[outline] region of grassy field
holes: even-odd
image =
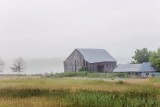
[[[2,77],[0,80],[0,107],[160,107],[160,79],[156,78],[140,79],[126,79],[122,80],[98,78],[93,79],[93,78],[72,77],[64,78],[51,78],[29,77]]]

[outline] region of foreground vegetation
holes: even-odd
[[[95,78],[118,78],[116,77],[121,78],[126,78],[131,77],[131,75],[124,73],[100,73],[96,72],[84,71],[80,71],[78,72],[66,72],[53,74],[49,75],[49,77],[56,78],[72,77],[80,77]]]
[[[28,77],[20,78],[19,77],[12,79],[12,78],[0,80],[0,107],[56,107],[156,107],[160,106],[160,98],[159,100],[160,92],[160,79],[156,78],[144,79],[126,79],[122,81],[120,80],[105,79],[93,80],[89,78],[36,78]]]

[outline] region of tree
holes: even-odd
[[[13,63],[13,67],[11,67],[12,71],[15,72],[21,73],[24,69],[25,65],[24,66],[24,61],[22,57],[20,57],[16,59],[14,65]]]
[[[152,52],[150,50],[149,52],[147,48],[142,48],[144,49],[138,49],[135,51],[135,55],[131,58],[133,59],[132,63],[138,63],[149,62],[149,57],[150,57]]]
[[[3,72],[4,64],[3,60],[0,59],[0,72]]]
[[[151,63],[153,67],[157,68],[158,71],[160,71],[160,48],[158,49],[156,50],[158,51],[153,52],[150,57],[149,60]]]

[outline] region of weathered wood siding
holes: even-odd
[[[75,50],[66,60],[65,62],[64,60],[64,71],[66,72],[70,72],[73,71],[71,72],[79,71],[83,66],[84,68],[84,61],[83,56],[78,52],[80,51]]]
[[[89,71],[92,71],[96,72],[98,71],[97,67],[100,65],[105,67],[104,68],[102,71],[99,72],[113,72],[113,71],[116,67],[117,63],[116,65],[116,62],[100,62],[98,63],[89,63],[88,66]]]
[[[65,62],[64,60],[64,71],[67,72],[74,72],[78,71],[82,68],[88,68],[89,71],[98,72],[96,71],[101,72],[113,72],[113,71],[116,67],[117,63],[116,65],[116,62],[104,62],[94,63],[90,63],[84,60],[83,56],[81,54],[78,50],[75,50],[66,60]],[[98,66],[102,66],[104,68],[100,70],[99,71]]]

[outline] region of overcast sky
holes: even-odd
[[[126,63],[130,61],[130,57],[134,54],[135,49],[140,48],[146,47],[152,50],[154,50],[160,47],[160,0],[0,0],[0,55],[3,59],[8,58],[15,58],[21,56],[27,58],[39,58],[43,57],[50,58],[55,57],[64,58],[68,56],[75,48],[100,48],[105,49],[121,63]]]

